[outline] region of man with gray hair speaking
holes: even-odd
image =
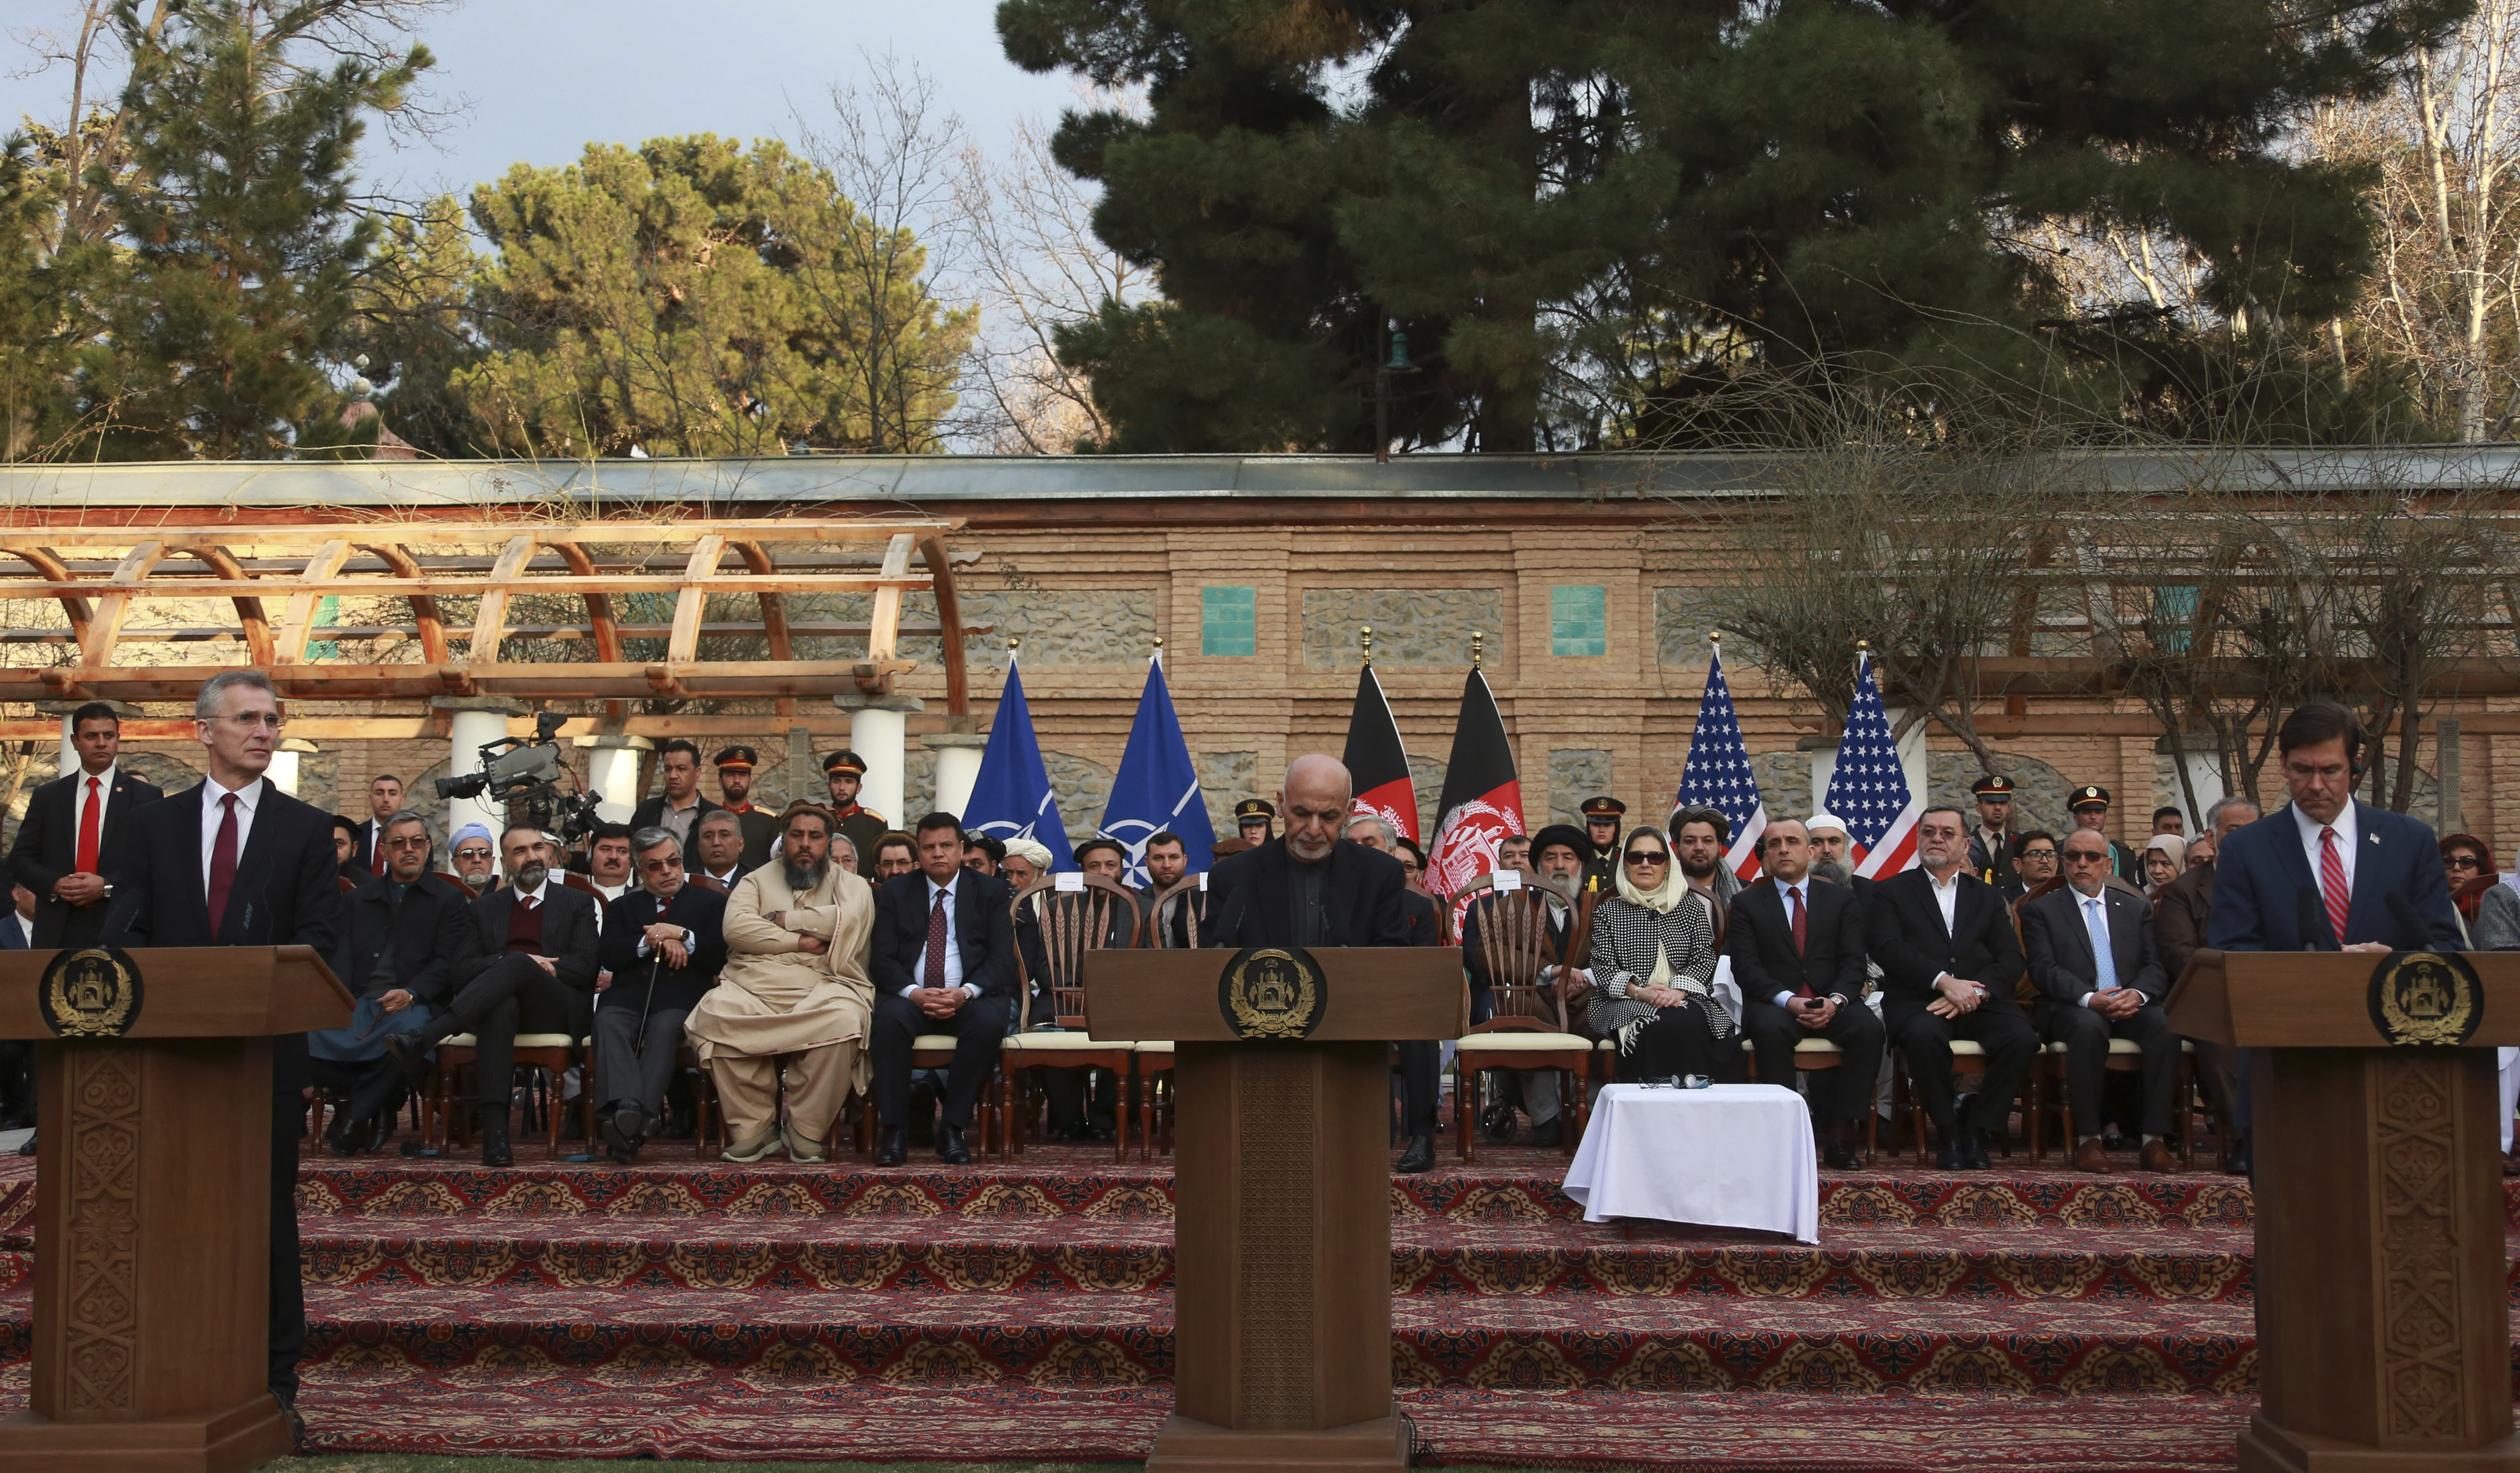
[[[1252,947],[1404,947],[1412,941],[1401,899],[1406,877],[1398,861],[1342,837],[1353,796],[1353,780],[1342,762],[1316,752],[1297,758],[1285,772],[1277,807],[1285,824],[1285,834],[1224,860],[1210,875],[1211,913],[1216,921],[1206,943],[1229,951]],[[1407,1144],[1395,1170],[1411,1174],[1431,1169],[1439,1076],[1439,1049],[1434,1042],[1400,1042]]]

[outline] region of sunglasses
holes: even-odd
[[[2473,856],[2461,854],[2448,857],[2445,862],[2448,868],[2465,870],[2481,870],[2483,866],[2481,861]]]
[[[1667,853],[1659,851],[1628,851],[1623,856],[1624,864],[1633,867],[1659,866],[1667,863]]]

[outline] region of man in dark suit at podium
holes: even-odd
[[[276,688],[260,671],[224,670],[204,683],[197,697],[196,726],[209,768],[206,781],[132,812],[127,862],[117,875],[106,931],[108,942],[131,947],[269,946],[303,944],[330,958],[338,940],[342,910],[330,815],[279,791],[262,777],[281,739],[283,719]],[[295,1422],[296,1368],[306,1336],[294,1190],[309,1058],[303,1034],[273,1039],[275,1074],[271,1121],[269,1388]]]
[[[2279,759],[2290,801],[2287,806],[2228,834],[2218,846],[2207,932],[2208,946],[2225,951],[2342,951],[2382,954],[2398,948],[2464,949],[2434,832],[2419,820],[2359,803],[2351,794],[2364,769],[2366,736],[2353,713],[2332,702],[2312,702],[2292,711],[2277,730]],[[2238,1170],[2248,1169],[2251,1082],[2245,1059],[2238,1068]],[[2422,934],[2408,934],[2388,902],[2400,895],[2412,905]]]
[[[32,945],[37,948],[90,946],[104,933],[107,881],[115,871],[133,811],[163,796],[160,790],[118,765],[119,720],[112,706],[102,701],[81,705],[72,715],[72,745],[80,762],[78,770],[38,786],[29,798],[25,817],[10,854],[10,872],[37,896]]]
[[[1238,951],[1249,947],[1406,947],[1413,941],[1401,899],[1406,874],[1396,859],[1340,837],[1353,796],[1353,780],[1342,762],[1316,752],[1300,757],[1287,769],[1277,802],[1287,832],[1222,862],[1211,874],[1212,947]],[[1400,1042],[1407,1145],[1395,1169],[1406,1174],[1432,1168],[1440,1053],[1434,1041]]]
[[[920,1034],[953,1035],[957,1040],[936,1136],[937,1154],[949,1165],[967,1165],[972,1159],[961,1134],[970,1125],[980,1089],[995,1066],[1017,990],[1011,890],[1005,881],[962,867],[963,829],[953,814],[931,813],[920,821],[916,838],[918,868],[878,886],[870,962],[876,993],[870,1051],[879,1129],[877,1166],[895,1166],[906,1161],[913,1045]]]

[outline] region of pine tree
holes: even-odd
[[[2056,215],[2109,219],[2164,234],[2210,262],[2208,300],[2256,332],[2335,315],[2354,294],[2371,246],[2359,175],[2291,153],[2286,128],[2313,102],[2366,93],[2457,20],[2466,0],[2343,0],[2312,17],[2276,0],[1679,0],[1647,6],[1598,0],[1004,0],[999,30],[1017,64],[1147,90],[1147,114],[1070,113],[1058,137],[1061,162],[1106,190],[1096,226],[1108,246],[1158,272],[1168,303],[1102,318],[1062,338],[1062,358],[1091,373],[1123,449],[1368,448],[1379,321],[1399,317],[1419,354],[1399,432],[1495,450],[1590,443],[1606,422],[1642,433],[1677,401],[1760,364],[1941,363],[1998,378],[2048,374],[2039,323],[2064,308],[2051,269],[2015,227]]]
[[[352,199],[354,151],[370,116],[396,111],[431,57],[417,45],[396,62],[343,59],[322,69],[297,61],[336,6],[329,0],[269,5],[240,0],[192,0],[155,30],[128,0],[114,17],[133,64],[123,98],[129,150],[124,170],[90,172],[127,255],[127,282],[100,306],[107,334],[82,353],[80,387],[98,454],[110,459],[271,457],[287,454],[301,426],[337,415],[339,397],[324,371],[350,322],[354,287],[380,228]]]

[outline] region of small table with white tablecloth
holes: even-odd
[[[1639,1218],[1786,1233],[1803,1242],[1817,1242],[1819,1171],[1808,1110],[1799,1093],[1778,1085],[1717,1085],[1700,1090],[1616,1083],[1602,1089],[1562,1188],[1592,1222]]]

